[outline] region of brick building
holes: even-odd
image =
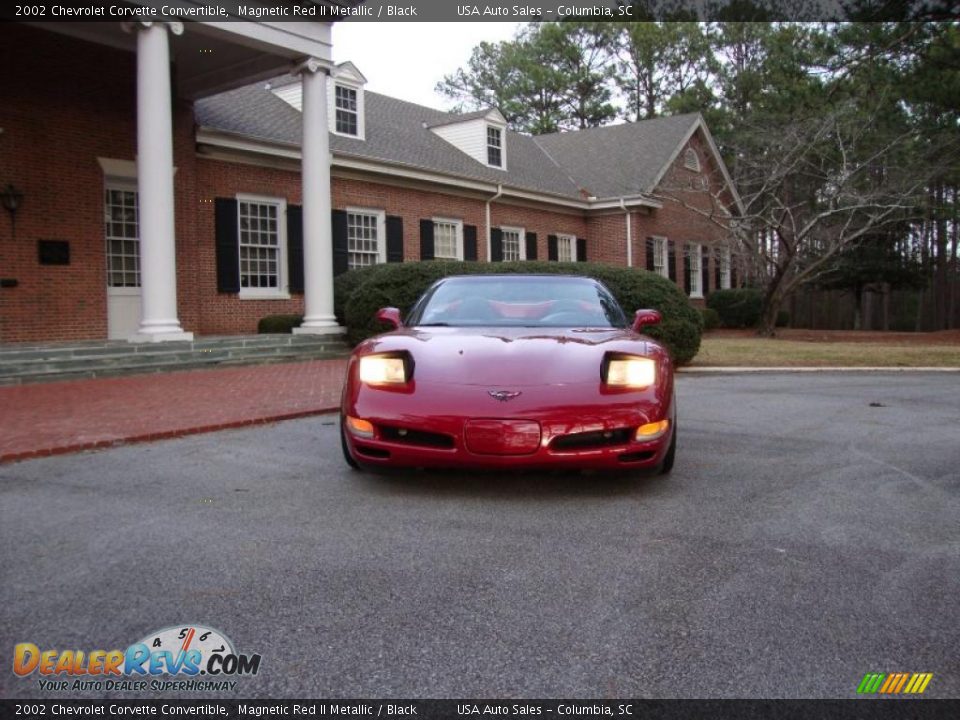
[[[281,36],[268,26],[240,39],[195,22],[170,30],[145,23],[131,29],[115,23],[0,25],[0,59],[19,70],[0,81],[0,188],[11,184],[22,195],[17,209],[0,218],[0,342],[110,338],[155,341],[201,334],[251,334],[261,316],[305,311],[305,332],[337,332],[332,313],[332,275],[358,265],[434,258],[591,260],[650,269],[673,279],[697,301],[710,291],[737,282],[723,229],[687,205],[736,213],[737,196],[702,118],[695,114],[533,138],[511,132],[496,109],[458,116],[366,91],[364,76],[351,63],[331,64],[327,24],[307,23],[313,35]],[[161,156],[164,116],[173,141]],[[173,187],[156,184],[170,174]]]

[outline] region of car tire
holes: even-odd
[[[353,457],[350,451],[346,438],[346,432],[343,420],[341,417],[340,428],[340,435],[342,452],[345,461],[353,470],[361,470],[360,466]]]
[[[677,440],[677,426],[674,420],[673,427],[673,431],[671,441],[667,453],[661,462],[658,468],[658,474],[665,475],[670,473],[674,465],[676,452]]]

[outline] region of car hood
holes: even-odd
[[[599,382],[602,357],[607,352],[621,352],[652,357],[662,362],[667,352],[657,343],[628,330],[612,329],[524,328],[485,328],[413,327],[395,331],[366,340],[355,351],[356,355],[405,350],[410,352],[415,362],[415,382],[451,383],[465,385],[494,385],[525,386]]]

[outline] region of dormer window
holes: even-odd
[[[488,126],[486,131],[487,133],[487,164],[498,168],[502,167],[502,131],[498,128]]]
[[[335,84],[335,104],[336,110],[335,114],[336,132],[345,135],[358,136],[358,113],[357,90],[340,84]]]

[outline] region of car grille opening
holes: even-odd
[[[454,440],[452,436],[444,434],[389,426],[379,426],[380,438],[387,441],[406,444],[448,449],[452,449],[454,445]]]
[[[618,456],[618,461],[625,463],[629,463],[647,461],[653,458],[655,455],[655,451],[636,451],[638,452],[623,453]]]
[[[389,459],[390,455],[389,451],[384,450],[377,448],[369,447],[355,442],[354,446],[355,452],[359,455],[371,458],[380,459]]]
[[[551,444],[551,449],[555,451],[569,451],[622,445],[630,442],[631,432],[630,427],[613,430],[593,431],[566,435],[555,438]]]

